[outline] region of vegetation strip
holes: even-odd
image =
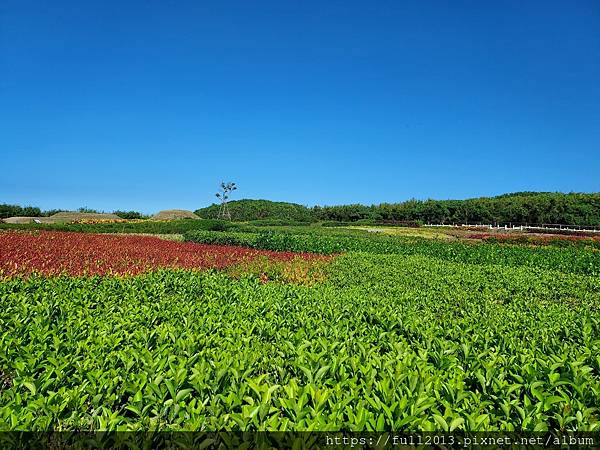
[[[407,224],[428,223],[440,224],[465,223],[562,224],[586,226],[600,226],[600,193],[516,192],[493,197],[486,197],[461,200],[410,200],[399,203],[385,203],[369,206],[357,204],[332,206],[316,206],[311,208],[294,203],[244,199],[227,202],[231,219],[235,221],[260,221],[272,224],[287,225],[325,221],[333,225],[360,223],[367,225],[379,222],[403,222]],[[59,210],[43,211],[34,207],[21,207],[17,205],[0,204],[0,219],[15,216],[28,216],[33,217],[54,215]],[[220,205],[214,204],[208,207],[195,210],[195,214],[202,218],[209,219],[219,218]],[[125,219],[138,219],[147,216],[135,211],[115,211],[115,215]],[[80,212],[91,214],[99,212],[80,207]],[[183,216],[166,214],[162,217],[174,218]],[[188,212],[187,216],[194,216]]]
[[[599,430],[600,393],[600,280],[596,277],[521,267],[470,265],[419,255],[381,255],[362,253],[337,257],[328,267],[328,281],[310,287],[261,282],[257,277],[243,276],[236,280],[222,273],[163,270],[132,277],[36,277],[7,279],[0,284],[0,366],[5,380],[0,395],[0,429],[122,430],[133,429],[188,430],[546,430]]]
[[[43,231],[34,233],[18,232],[0,232],[0,276],[28,275],[35,272],[46,275],[68,274],[73,275],[133,275],[164,267],[194,269],[221,269],[250,262],[258,258],[276,261],[291,261],[295,259],[322,259],[322,257],[305,253],[282,252],[259,250],[230,246],[217,246],[187,242],[175,242],[148,236],[92,234]]]
[[[593,275],[600,275],[600,251],[573,247],[530,247],[492,243],[483,245],[469,242],[445,242],[437,240],[416,238],[404,239],[396,236],[366,235],[354,235],[315,233],[305,233],[301,234],[281,232],[243,233],[230,232],[192,231],[184,234],[184,238],[188,241],[210,244],[231,245],[239,245],[259,249],[330,254],[352,251],[379,254],[422,255],[457,262],[471,264],[491,264],[511,266],[522,266],[573,273]]]

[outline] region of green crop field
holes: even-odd
[[[0,1],[0,450],[271,450],[572,449],[600,447],[600,0],[535,2],[303,1]]]
[[[53,277],[34,276],[5,278],[0,285],[0,429],[119,430],[139,429],[200,430],[600,430],[600,252],[593,248],[549,248],[409,239],[344,232],[298,233],[187,232],[186,239],[213,243],[240,244],[257,248],[338,254],[325,264],[325,276],[310,284],[266,281],[255,274],[232,275],[222,271],[159,270],[137,276]]]

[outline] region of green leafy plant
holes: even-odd
[[[308,286],[262,280],[263,267],[235,274],[162,270],[134,277],[36,277],[4,279],[0,285],[0,429],[125,430],[455,430],[599,430],[600,391],[600,281],[597,276],[527,265],[500,264],[501,258],[475,252],[478,263],[464,263],[466,256],[445,259],[427,254],[427,247],[418,254],[349,253],[326,265],[326,277]],[[273,245],[296,243],[297,237],[278,238]]]

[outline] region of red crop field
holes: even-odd
[[[210,269],[221,269],[265,258],[272,261],[281,261],[323,259],[318,256],[305,253],[279,252],[249,249],[241,247],[209,245],[186,242],[175,242],[147,236],[132,236],[45,231],[35,232],[11,232],[0,233],[0,275],[6,276],[27,275],[35,272],[44,275],[133,275],[161,268]]]
[[[479,232],[481,233],[470,234],[466,236],[467,239],[486,240],[490,240],[502,243],[525,243],[541,245],[547,245],[553,242],[561,241],[568,242],[579,242],[600,243],[600,236],[589,236],[567,235],[547,234],[543,235],[527,234],[493,233]]]

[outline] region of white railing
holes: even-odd
[[[596,233],[600,233],[600,227],[590,226],[565,225],[561,224],[514,224],[511,223],[507,224],[428,224],[422,225],[428,227],[453,227],[457,228],[464,227],[473,227],[485,229],[490,229],[519,230],[557,230],[589,232]]]

